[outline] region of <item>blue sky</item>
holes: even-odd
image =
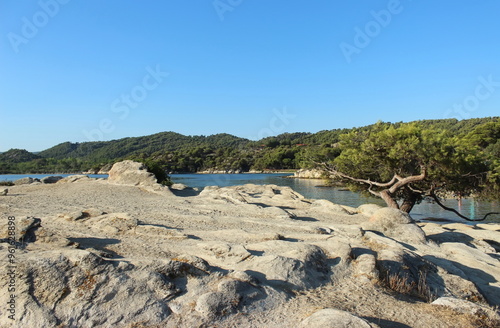
[[[49,0],[33,1],[1,0],[0,5],[0,152],[17,147],[37,152],[65,141],[78,142],[115,139],[171,131],[189,135],[208,135],[224,132],[251,139],[287,132],[316,132],[321,130],[368,125],[380,120],[393,122],[425,119],[500,116],[500,2],[495,0],[471,1],[400,1],[210,0],[176,1],[86,0]]]

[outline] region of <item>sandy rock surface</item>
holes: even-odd
[[[134,183],[116,183],[77,176],[51,184],[23,184],[10,187],[8,195],[0,198],[0,260],[8,264],[9,229],[8,216],[15,216],[17,238],[23,238],[15,251],[15,324],[26,327],[272,327],[321,326],[335,317],[347,324],[343,326],[390,327],[475,327],[496,316],[488,306],[500,306],[500,266],[498,250],[500,234],[496,227],[415,223],[395,212],[368,205],[358,210],[322,201],[307,200],[288,187],[248,185],[222,188],[210,187],[200,192],[179,193],[187,188],[167,189],[149,183],[135,183],[139,175],[147,181],[150,177],[142,174],[120,179]],[[0,270],[0,303],[5,305],[10,300],[8,268],[5,264]],[[0,310],[0,327],[13,325],[4,306]],[[411,226],[416,237],[411,239],[400,226]],[[386,219],[395,217],[401,221],[389,223]],[[466,305],[479,311],[464,311]]]

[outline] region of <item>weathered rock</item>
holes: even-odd
[[[59,180],[58,183],[71,183],[79,181],[87,181],[92,179],[87,176],[88,175],[70,175],[72,176],[64,177],[64,178]]]
[[[366,253],[359,255],[353,263],[353,273],[355,277],[364,282],[368,282],[370,281],[377,280],[379,276],[379,273],[376,267],[376,259],[374,255]]]
[[[381,232],[385,235],[396,239],[400,241],[414,243],[426,243],[426,238],[425,234],[421,228],[415,224],[413,220],[408,213],[403,212],[397,209],[385,207],[378,210],[372,215],[368,221],[361,224],[364,230],[373,230]]]
[[[155,177],[153,173],[148,172],[146,167],[144,164],[136,162],[130,160],[126,160],[121,162],[115,163],[109,172],[108,182],[118,184],[134,185],[149,186],[154,186],[158,185]]]
[[[29,217],[20,217],[22,218],[17,218],[12,222],[16,225],[8,225],[7,220],[1,222],[2,224],[0,232],[0,239],[6,239],[10,237],[14,237],[9,233],[15,232],[15,240],[22,242],[33,242],[35,238],[34,232],[41,226],[41,221],[39,218]],[[15,230],[11,230],[7,227],[15,227]]]
[[[228,277],[234,278],[234,279],[245,282],[252,285],[258,285],[259,283],[257,279],[246,272],[242,271],[232,271],[228,273]]]
[[[20,219],[17,225],[18,233],[18,240],[22,242],[31,242],[35,241],[35,232],[41,225],[41,219],[32,217],[26,217],[28,218],[24,218]]]
[[[36,182],[40,182],[40,180],[36,178],[26,177],[14,181],[14,185],[19,185],[30,184]]]
[[[170,186],[171,189],[179,190],[183,190],[187,188],[190,188],[186,185],[181,183],[175,183]]]
[[[206,316],[212,317],[219,316],[225,316],[235,312],[236,308],[240,301],[235,297],[234,298],[224,293],[220,292],[209,292],[200,296],[197,300],[195,310],[202,314]]]
[[[381,206],[374,204],[361,204],[357,209],[358,213],[362,214],[366,216],[370,217],[377,211],[382,208]]]
[[[469,314],[477,316],[483,316],[488,314],[492,312],[491,310],[486,307],[480,305],[466,300],[449,297],[441,297],[430,303],[433,305],[440,306],[444,306],[452,309],[458,312],[463,313]]]
[[[486,300],[474,283],[469,280],[463,278],[459,275],[456,274],[461,270],[455,267],[451,271],[456,270],[454,275],[442,268],[438,268],[439,275],[442,279],[442,283],[433,287],[436,291],[436,297],[447,297],[447,296],[470,301],[478,302],[486,304]],[[465,275],[462,271],[460,274]],[[451,266],[447,266],[447,270],[448,268]]]
[[[183,254],[178,256],[171,260],[175,261],[187,263],[196,268],[202,271],[207,272],[210,270],[210,266],[207,261],[197,256],[187,254]]]
[[[443,287],[442,278],[437,274],[438,270],[435,265],[414,253],[398,247],[399,248],[390,248],[381,250],[377,256],[377,266],[379,269],[381,279],[385,281],[389,287],[399,292],[415,295],[426,300],[431,300],[436,295],[442,295],[443,291]]]
[[[370,218],[370,222],[373,222],[378,224],[382,227],[389,229],[393,228],[396,224],[406,224],[415,222],[412,219],[409,214],[394,208],[385,207],[380,209],[376,210]]]
[[[42,178],[40,181],[45,184],[51,184],[56,183],[62,179],[64,178],[61,176],[49,176]]]
[[[500,223],[484,223],[482,224],[477,224],[476,227],[487,230],[496,231],[500,231]]]
[[[340,258],[341,261],[346,262],[350,261],[352,258],[352,248],[347,239],[336,237],[332,237],[325,241],[314,242],[314,244],[320,247],[325,253],[328,258]]]
[[[327,259],[322,249],[313,245],[302,243],[295,243],[283,241],[267,241],[261,243],[249,245],[246,247],[253,252],[262,253],[262,255],[253,257],[245,262],[241,263],[239,267],[249,272],[259,272],[263,277],[256,277],[258,280],[266,278],[268,284],[276,288],[286,290],[298,290],[316,287],[329,281],[330,277],[330,271],[327,263]]]
[[[8,193],[8,188],[6,188],[0,191],[0,196],[6,196]]]
[[[246,281],[239,279],[234,279],[229,277],[225,277],[218,283],[217,288],[217,292],[222,293],[225,297],[235,307],[242,308],[243,311],[245,311],[244,307],[252,304],[255,300],[260,299],[266,296],[266,295],[261,288],[256,286],[258,283],[251,281]],[[241,273],[239,276],[242,277]]]
[[[35,232],[35,241],[37,244],[41,243],[45,244],[49,244],[54,247],[68,247],[66,246],[78,247],[77,243],[72,242],[58,232],[52,231],[44,227],[39,227]]]
[[[251,255],[244,246],[236,244],[232,244],[221,242],[213,242],[199,243],[200,248],[206,251],[208,256],[214,256],[220,263],[231,264],[235,264],[243,261],[250,257]]]
[[[81,211],[73,211],[75,212],[67,213],[61,213],[57,215],[59,216],[57,217],[62,218],[68,221],[75,221],[80,220],[91,216],[85,214]]]
[[[32,187],[14,187],[18,196],[1,198],[0,211],[6,215],[15,215],[18,229],[31,226],[36,240],[15,252],[19,257],[17,277],[17,312],[20,326],[33,327],[68,325],[78,327],[139,327],[144,326],[193,327],[217,325],[228,326],[300,326],[302,320],[315,311],[333,304],[375,322],[380,317],[391,323],[412,326],[412,320],[422,314],[422,326],[438,326],[445,321],[432,314],[426,315],[427,306],[402,300],[395,294],[380,287],[383,275],[411,279],[410,286],[418,285],[422,277],[435,297],[450,296],[482,303],[484,292],[493,306],[499,286],[498,255],[492,246],[499,235],[498,231],[458,226],[447,229],[431,224],[424,225],[437,241],[426,244],[400,241],[399,236],[390,237],[387,232],[361,230],[360,223],[368,218],[361,214],[349,215],[333,204],[303,199],[284,187],[253,185],[212,189],[219,199],[206,197],[165,197],[146,188],[82,180],[81,182]],[[304,324],[309,327],[334,325],[340,321],[324,313],[311,316]],[[38,228],[31,222],[21,223],[20,218],[30,212],[38,212],[44,225]],[[5,266],[0,268],[0,287],[8,284]],[[393,231],[413,224],[400,222],[392,227]],[[67,212],[69,221],[56,217],[59,212]],[[0,315],[0,326],[9,325],[6,317]],[[7,252],[0,252],[0,261],[7,263]],[[7,231],[4,219],[0,224],[0,233]],[[0,293],[0,303],[6,304],[8,297]],[[221,193],[233,197],[232,201],[221,198]],[[360,282],[378,280],[377,286]],[[2,239],[0,248],[6,250],[7,245]],[[322,212],[321,205],[331,209]],[[240,196],[245,202],[236,202]]]
[[[94,217],[102,215],[107,214],[107,213],[101,210],[94,208],[90,208],[83,210],[82,213],[89,217]]]
[[[300,326],[306,328],[374,328],[379,326],[370,323],[363,319],[353,315],[348,312],[343,311],[335,309],[328,308],[317,311],[313,314],[307,318],[302,321]]]
[[[500,277],[500,268],[498,265],[498,259],[494,258],[474,247],[459,243],[445,243],[441,244],[442,251],[453,261],[447,261],[458,270],[455,274],[473,282],[481,293],[491,305],[500,305],[499,283],[494,277]]]
[[[463,230],[474,229],[475,227],[474,225],[470,224],[463,223],[457,222],[453,222],[455,223],[450,223],[444,224],[441,226],[445,229],[450,230]]]
[[[100,216],[92,218],[90,218],[85,222],[93,229],[98,229],[105,232],[109,234],[115,234],[129,232],[129,231],[133,232],[138,225],[138,220],[127,213],[111,213]]]
[[[352,213],[348,211],[343,207],[341,205],[335,204],[327,200],[319,199],[321,200],[316,200],[311,204],[315,207],[316,207],[322,211],[324,211],[333,215],[340,214],[352,214]]]
[[[323,178],[329,174],[323,170],[315,169],[301,169],[297,171],[295,171],[293,177],[295,178],[314,179],[319,179]]]
[[[66,249],[54,251],[46,251],[43,258],[28,252],[17,265],[16,272],[19,282],[16,289],[16,321],[20,327],[56,327],[62,322],[77,327],[87,327],[132,326],[139,322],[155,325],[159,324],[170,315],[170,311],[164,300],[178,293],[179,289],[166,277],[161,273],[148,268],[136,268],[129,266],[111,264],[86,251],[74,249]],[[0,301],[5,304],[9,297],[8,293],[0,293]],[[1,268],[0,284],[4,285],[7,274]],[[6,316],[2,316],[2,326],[6,325]]]
[[[184,234],[175,229],[173,229],[161,226],[142,224],[135,226],[134,231],[137,234],[147,236],[152,236],[174,240],[178,240],[187,239],[188,237]]]
[[[352,238],[357,239],[361,238],[364,234],[365,233],[360,226],[356,225],[340,224],[336,224],[332,232],[336,235],[348,238]]]
[[[290,219],[296,217],[294,214],[284,209],[278,207],[272,206],[268,207],[265,207],[260,210],[272,218],[281,219],[286,219],[284,220]]]

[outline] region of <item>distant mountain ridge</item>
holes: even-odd
[[[1,153],[0,154],[0,162],[11,163],[18,163],[31,161],[40,158],[40,156],[23,149],[11,149],[5,152]]]
[[[173,132],[163,132],[141,137],[130,137],[108,141],[83,142],[79,143],[65,142],[36,153],[31,153],[23,149],[11,149],[0,154],[0,164],[4,163],[13,164],[48,159],[60,160],[67,159],[75,159],[93,162],[107,162],[111,160],[143,155],[148,156],[155,153],[188,150],[199,147],[208,147],[213,149],[230,148],[260,147],[275,144],[284,146],[289,145],[329,145],[337,143],[340,135],[353,130],[370,130],[374,125],[370,125],[361,127],[325,130],[314,133],[303,132],[285,133],[255,141],[224,133],[207,136],[188,136]],[[463,120],[449,119],[425,120],[413,121],[422,126],[435,128],[447,129],[457,134],[467,133],[480,124],[499,121],[500,117],[488,117]],[[400,122],[393,125],[407,124]]]
[[[227,134],[219,134],[208,136],[187,136],[173,132],[163,132],[152,135],[139,137],[130,137],[110,141],[77,143],[65,142],[38,153],[40,157],[57,159],[70,158],[78,158],[92,160],[102,160],[119,158],[141,154],[151,154],[160,151],[172,151],[182,149],[187,147],[204,146],[210,146],[215,148],[226,147],[234,147],[243,146],[250,142],[250,140]]]

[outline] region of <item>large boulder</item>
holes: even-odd
[[[293,176],[294,178],[313,179],[320,179],[328,175],[328,173],[323,170],[315,169],[309,169],[311,170],[305,169],[301,169],[297,171],[296,171]]]
[[[269,285],[280,290],[290,291],[291,290],[301,290],[317,287],[328,282],[331,277],[330,268],[325,254],[321,248],[312,244],[290,242],[278,240],[274,240],[254,244],[250,244],[246,246],[250,253],[257,254],[250,259],[241,263],[239,268],[249,272],[258,273],[256,278],[264,280]]]
[[[376,210],[367,222],[365,222],[361,225],[364,230],[372,230],[380,232],[387,236],[404,242],[413,243],[426,243],[426,238],[425,234],[421,228],[415,224],[409,214],[394,208],[385,207]]]
[[[80,181],[87,181],[92,180],[86,175],[72,175],[67,177],[66,177],[58,181],[58,183],[70,183]]]
[[[447,307],[452,309],[458,312],[478,316],[484,316],[491,315],[498,320],[499,318],[498,314],[495,314],[490,308],[465,300],[452,297],[441,297],[430,303],[433,305]]]
[[[348,312],[335,309],[327,308],[318,311],[302,321],[300,327],[315,328],[374,328],[379,326],[370,323],[363,319],[351,314]]]
[[[19,185],[30,184],[36,182],[40,182],[40,180],[36,178],[29,177],[25,177],[25,178],[18,179],[14,181],[14,185]]]
[[[167,318],[171,312],[164,300],[181,292],[182,284],[177,284],[168,266],[169,261],[157,261],[157,267],[135,267],[123,262],[111,263],[88,251],[76,249],[45,250],[43,258],[36,254],[25,253],[22,261],[18,262],[16,268],[16,327],[56,327],[64,323],[72,327],[121,327],[144,326],[138,323],[146,323],[150,326],[157,326]],[[0,268],[0,286],[7,286],[8,279],[7,268]],[[0,318],[0,327],[10,327],[12,320],[8,319],[5,312]],[[0,293],[0,303],[7,304],[10,293]],[[0,259],[6,263],[6,255],[0,254]]]
[[[376,204],[362,204],[357,208],[357,212],[366,216],[370,217],[377,211],[382,208],[382,207]]]
[[[135,162],[130,160],[126,160],[121,162],[115,163],[109,172],[108,182],[119,184],[132,185],[153,186],[157,185],[157,181],[153,173],[148,172],[146,167],[143,163]]]
[[[41,182],[45,184],[49,184],[56,183],[62,179],[64,178],[61,176],[48,176],[41,179]]]

